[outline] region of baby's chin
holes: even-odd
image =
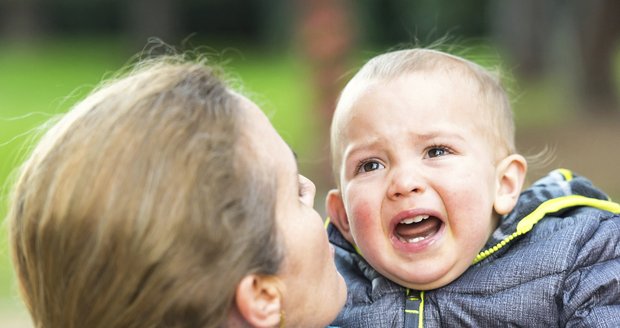
[[[454,267],[446,272],[418,272],[414,274],[409,274],[401,272],[379,272],[392,281],[404,287],[420,291],[423,291],[435,289],[443,287],[455,280],[466,271],[467,267],[460,269],[454,268]]]

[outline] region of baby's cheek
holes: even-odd
[[[466,192],[465,191],[456,194],[451,198],[456,201],[448,208],[448,217],[453,218],[450,223],[452,227],[452,233],[461,243],[463,248],[479,250],[486,242],[489,237],[491,232],[490,228],[493,220],[492,205],[493,200],[485,194],[480,193]]]
[[[367,202],[361,202],[357,203],[353,203],[349,211],[351,214],[349,218],[353,236],[356,240],[356,244],[361,240],[368,240],[370,236],[368,236],[370,231],[371,233],[375,228],[376,222],[374,222],[380,218],[373,218],[373,210],[371,205]]]

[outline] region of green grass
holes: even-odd
[[[65,111],[76,98],[83,95],[102,78],[103,74],[115,68],[125,60],[119,57],[119,48],[114,48],[112,43],[101,44],[94,42],[55,42],[36,46],[13,45],[0,47],[0,112],[0,186],[2,187],[0,195],[0,217],[4,218],[6,211],[8,178],[23,158],[29,141],[33,140],[37,134],[37,127],[54,116]],[[6,227],[3,221],[0,231],[0,304],[17,302],[8,253]]]
[[[18,159],[14,157],[24,142],[31,135],[30,131],[53,116],[65,112],[74,101],[86,93],[108,73],[125,61],[120,58],[120,49],[95,43],[83,42],[75,42],[67,43],[57,42],[38,46],[26,46],[0,47],[0,118],[0,156],[3,164],[0,168],[0,181],[4,181],[7,174],[13,167]]]
[[[113,40],[54,40],[34,46],[10,45],[0,46],[0,123],[0,185],[2,189],[0,195],[0,218],[4,218],[6,213],[8,178],[23,159],[33,141],[37,138],[39,126],[53,117],[63,113],[101,81],[127,63],[131,54],[127,54],[120,43]],[[249,95],[271,118],[276,128],[296,151],[301,158],[309,157],[313,140],[304,136],[311,135],[316,123],[308,112],[313,100],[309,95],[306,73],[301,62],[292,55],[275,56],[250,50],[239,49],[234,51],[221,51],[220,57],[227,58],[226,69],[235,80],[234,84],[244,93]],[[14,280],[8,254],[6,225],[0,226],[0,307],[7,309],[17,305]]]

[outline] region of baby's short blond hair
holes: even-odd
[[[451,74],[459,74],[465,82],[477,87],[481,101],[484,105],[486,118],[482,133],[498,147],[497,156],[505,156],[516,152],[515,141],[515,129],[512,110],[508,95],[499,78],[499,74],[492,72],[473,62],[460,57],[436,50],[420,48],[399,50],[381,54],[369,60],[353,77],[347,84],[341,94],[334,113],[330,134],[331,142],[332,168],[338,184],[338,174],[341,164],[341,157],[339,143],[340,138],[339,133],[342,129],[343,119],[347,108],[351,107],[359,91],[363,85],[375,80],[392,80],[411,73],[440,72]]]

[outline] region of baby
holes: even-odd
[[[526,158],[516,153],[512,112],[508,97],[498,79],[481,67],[467,60],[435,50],[411,49],[382,54],[370,60],[344,88],[334,114],[331,131],[331,146],[337,189],[328,192],[326,203],[331,222],[328,227],[330,240],[336,249],[337,264],[349,287],[349,295],[344,309],[333,324],[342,327],[534,326],[620,326],[620,207],[585,179],[567,170],[555,170],[522,193],[527,167]]]

